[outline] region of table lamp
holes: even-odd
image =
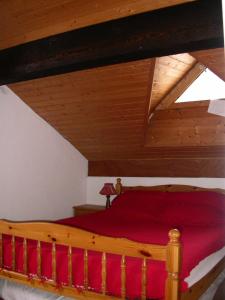
[[[111,206],[110,199],[110,195],[115,195],[117,194],[113,184],[111,183],[105,183],[103,187],[100,191],[99,194],[107,196],[106,197],[106,208],[109,208]]]

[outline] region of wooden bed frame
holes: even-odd
[[[170,184],[166,185],[150,186],[123,186],[121,182],[121,178],[117,178],[117,183],[116,181],[115,188],[118,195],[128,190],[147,190],[169,192],[179,192],[186,191],[184,192],[203,191],[212,191],[220,193],[225,194],[225,190],[217,188],[206,188],[194,186],[184,185],[178,185]],[[225,256],[213,269],[200,280],[195,284],[186,292],[179,295],[178,298],[173,299],[188,300],[197,300],[208,288],[215,280],[218,276],[225,268]]]
[[[106,300],[113,299],[126,299],[126,256],[142,258],[142,291],[141,300],[146,299],[147,273],[146,263],[148,259],[161,261],[165,261],[168,273],[165,289],[165,300],[197,300],[222,271],[225,269],[225,259],[222,259],[209,273],[186,292],[181,294],[179,290],[179,277],[182,252],[180,241],[180,232],[176,229],[172,229],[169,233],[169,239],[168,244],[164,246],[160,245],[139,243],[121,238],[115,238],[103,236],[72,227],[46,222],[12,222],[0,219],[0,278],[6,278],[14,281],[20,283],[69,297],[80,299],[102,299]],[[121,255],[121,296],[120,298],[107,295],[106,276],[106,253],[116,254]],[[102,255],[102,293],[96,293],[88,290],[88,250],[99,251]],[[63,286],[57,289],[56,276],[56,244],[59,244],[68,246],[68,286]],[[73,280],[72,275],[72,247],[75,247],[84,249],[84,290],[78,289],[72,285]],[[52,244],[52,279],[44,282],[41,279],[41,242],[48,242]],[[27,271],[27,239],[37,240],[37,251],[38,275],[30,280]],[[152,187],[123,187],[118,177],[116,185],[117,194],[129,189],[173,191],[184,191],[202,190],[202,188],[176,185],[171,185]],[[3,268],[3,258],[2,235],[7,234],[12,236],[12,271]],[[24,239],[23,246],[23,255],[24,259],[23,274],[15,272],[15,237],[21,237]],[[225,191],[216,189],[217,193]]]

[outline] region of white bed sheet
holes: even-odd
[[[201,261],[200,262],[190,273],[190,274],[186,279],[185,277],[185,282],[187,282],[188,286],[189,287],[193,286],[193,285],[206,275],[211,269],[213,269],[222,258],[225,257],[225,245],[223,248],[216,252],[215,252]]]

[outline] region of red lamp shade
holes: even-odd
[[[117,194],[115,189],[112,183],[105,183],[103,187],[99,193],[102,195],[110,196],[111,195],[115,195]]]

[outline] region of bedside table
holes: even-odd
[[[73,207],[74,215],[75,216],[77,216],[89,214],[104,210],[105,208],[105,206],[97,205],[86,204],[84,205],[75,206]]]

